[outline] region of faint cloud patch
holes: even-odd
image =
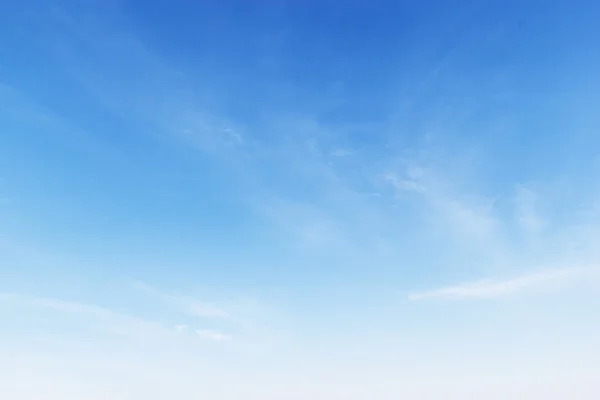
[[[414,166],[410,166],[401,174],[391,172],[384,175],[384,180],[390,183],[396,191],[396,196],[401,197],[402,193],[412,192],[420,196],[428,207],[435,224],[443,223],[453,231],[471,239],[480,240],[484,239],[493,242],[498,240],[497,233],[499,222],[494,215],[494,200],[464,195],[456,192],[449,183],[440,178],[436,177],[432,170]]]
[[[236,128],[229,122],[203,112],[191,111],[174,117],[173,124],[176,126],[181,126],[179,137],[190,145],[207,152],[218,152],[223,151],[229,148],[241,146],[245,144],[245,140],[238,128]]]
[[[536,192],[532,189],[524,185],[517,185],[516,190],[516,194],[514,199],[514,203],[516,210],[516,218],[522,230],[533,237],[537,237],[545,227],[547,224],[545,219],[540,214],[538,210],[538,197]]]
[[[597,271],[597,269],[583,268],[567,268],[563,269],[553,269],[541,271],[504,280],[492,279],[487,279],[455,285],[429,291],[417,292],[408,295],[409,300],[414,301],[431,299],[450,300],[488,299],[500,297],[535,289],[547,287],[548,285],[563,283],[570,279],[583,276],[586,273]]]
[[[350,149],[338,148],[336,149],[334,149],[330,154],[335,157],[342,157],[349,156],[355,153],[351,150]]]
[[[184,324],[179,324],[174,326],[174,330],[179,333],[183,333],[187,331],[188,330],[188,326]]]
[[[189,297],[170,294],[159,291],[146,284],[137,281],[134,286],[139,290],[151,296],[159,299],[177,308],[177,310],[187,315],[198,318],[217,319],[229,319],[230,317],[229,313],[222,308],[212,303],[199,301]]]
[[[196,335],[201,338],[204,339],[221,342],[228,341],[232,340],[232,336],[228,334],[223,333],[219,331],[214,330],[200,329],[199,329],[195,331]]]
[[[75,315],[90,323],[96,324],[103,330],[115,334],[141,339],[146,339],[169,335],[169,330],[157,323],[153,322],[137,317],[95,305],[66,301],[60,299],[13,294],[6,294],[0,294],[0,302],[4,303],[66,314]]]

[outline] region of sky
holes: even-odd
[[[15,400],[170,399],[175,398],[289,400],[443,399],[597,399],[600,395],[600,155],[600,4],[590,1],[308,1],[25,0],[0,2],[0,377],[0,397]]]

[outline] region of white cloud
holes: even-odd
[[[157,290],[146,284],[139,282],[135,284],[136,288],[177,308],[178,311],[184,314],[197,318],[220,319],[228,319],[231,317],[227,311],[220,307],[209,302],[204,302],[185,296],[180,296],[162,292]]]
[[[333,150],[330,154],[335,157],[343,157],[348,156],[353,154],[353,151],[352,151],[348,149],[340,148],[336,148],[338,149]]]
[[[215,341],[228,341],[232,339],[231,335],[226,334],[219,331],[213,330],[199,329],[195,331],[195,332],[197,336],[202,338],[205,339]]]
[[[116,311],[95,305],[65,301],[60,299],[20,295],[16,294],[5,293],[0,295],[0,302],[12,306],[18,306],[77,316],[82,321],[86,323],[96,324],[99,329],[110,333],[144,339],[167,335],[169,334],[169,330],[157,323],[124,313]]]
[[[454,198],[441,196],[439,197],[430,197],[430,201],[440,215],[459,232],[478,239],[490,239],[498,225],[498,221],[492,216],[493,202],[489,201],[471,204]]]
[[[434,221],[438,226],[445,225],[455,232],[470,239],[491,241],[497,239],[495,236],[498,225],[498,221],[493,214],[494,204],[493,200],[475,196],[466,196],[456,191],[447,181],[436,176],[432,170],[416,166],[410,166],[400,175],[392,172],[384,175],[384,179],[394,187],[399,195],[405,192],[413,192],[420,196],[428,206]]]
[[[231,336],[225,332],[201,329],[195,330],[197,326],[206,326],[212,324],[223,330],[234,330],[236,334],[236,344],[249,349],[263,349],[267,351],[289,336],[290,332],[286,330],[282,330],[280,324],[286,319],[270,307],[254,298],[239,295],[235,296],[219,295],[213,298],[219,299],[215,303],[199,301],[193,297],[168,294],[142,283],[136,283],[136,287],[167,305],[173,307],[177,313],[196,319],[195,323],[189,320],[185,320],[185,327],[174,328],[182,333],[187,332],[194,333],[198,336],[217,341],[231,340]]]
[[[486,299],[500,297],[557,283],[561,283],[569,279],[582,275],[584,273],[592,270],[588,268],[567,268],[563,269],[553,269],[541,271],[504,280],[492,279],[487,279],[465,283],[434,290],[412,293],[408,295],[408,299],[412,301],[431,299],[454,300],[463,299]]]
[[[424,192],[425,188],[421,184],[414,180],[408,179],[402,179],[398,178],[395,174],[389,173],[384,176],[385,180],[389,182],[400,192],[405,191]]]
[[[266,218],[270,219],[283,233],[291,238],[293,243],[308,247],[312,250],[323,249],[329,249],[334,247],[343,245],[348,239],[346,232],[342,229],[340,221],[328,212],[319,207],[307,202],[293,201],[284,197],[265,196],[262,201],[260,206],[260,210]]]
[[[174,326],[175,331],[179,332],[177,333],[182,333],[186,331],[188,328],[188,326],[184,324],[179,324]]]
[[[519,224],[524,231],[535,238],[545,226],[545,220],[540,215],[537,208],[537,194],[532,189],[522,185],[518,185],[516,189],[516,194],[514,200],[516,211],[516,217]]]
[[[244,138],[237,128],[233,128],[232,123],[224,118],[221,118],[191,109],[174,118],[171,123],[175,126],[182,126],[182,129],[166,129],[172,134],[179,138],[188,144],[202,151],[217,153],[229,154],[228,150],[232,150],[233,147],[245,145]]]

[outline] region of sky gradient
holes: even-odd
[[[0,321],[0,391],[0,398],[17,400],[160,399],[183,397],[211,400],[524,399],[600,398],[600,77],[600,5],[590,1],[301,1],[23,0],[0,2]]]

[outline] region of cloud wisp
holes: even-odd
[[[561,284],[570,279],[580,277],[586,273],[593,271],[591,268],[565,268],[563,269],[550,269],[519,276],[504,280],[494,279],[487,279],[470,282],[428,291],[416,292],[411,293],[407,296],[410,301],[433,300],[465,300],[488,299],[497,298],[531,290],[544,288],[556,284]]]
[[[219,295],[220,301],[204,301],[191,296],[168,293],[144,283],[136,282],[135,288],[166,306],[170,307],[185,322],[174,325],[174,330],[179,334],[193,334],[202,339],[214,341],[229,342],[235,339],[237,343],[246,342],[249,346],[253,346],[269,337],[269,340],[275,339],[271,330],[274,319],[270,309],[256,299],[245,297],[236,296],[224,298]]]
[[[195,332],[197,336],[203,339],[220,342],[232,340],[232,336],[216,330],[200,329],[199,329],[195,331]]]
[[[207,341],[224,342],[233,340],[233,336],[229,334],[216,329],[198,329],[190,331],[191,327],[185,324],[178,324],[170,328],[157,322],[150,321],[139,317],[95,305],[67,301],[53,298],[30,296],[8,293],[0,293],[0,305],[12,307],[21,307],[53,313],[57,313],[76,317],[80,326],[88,326],[98,327],[98,331],[127,337],[137,340],[152,340],[168,338],[175,339],[176,335],[182,335],[190,332],[199,338]]]
[[[436,175],[434,169],[412,165],[401,174],[388,173],[384,175],[385,181],[389,182],[396,191],[396,195],[400,197],[408,193],[415,193],[428,206],[430,214],[436,224],[445,223],[453,232],[470,240],[474,239],[491,241],[497,241],[498,221],[494,215],[494,202],[486,198],[466,196],[462,193],[458,192],[442,179]]]
[[[208,302],[202,302],[192,298],[184,296],[180,296],[162,292],[144,283],[137,282],[135,285],[137,289],[174,307],[179,311],[186,315],[197,318],[210,319],[230,319],[231,317],[227,311],[218,306]]]
[[[51,312],[65,314],[75,316],[90,323],[95,323],[102,327],[103,331],[139,339],[150,339],[172,334],[170,330],[159,324],[145,319],[96,305],[67,301],[59,299],[44,297],[29,296],[9,293],[4,293],[0,295],[0,302],[10,306],[24,307]]]

